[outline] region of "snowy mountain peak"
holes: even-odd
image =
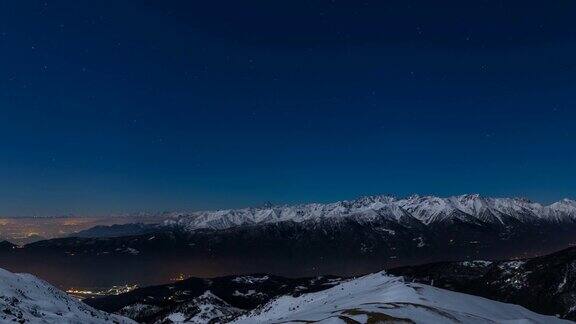
[[[576,201],[568,199],[564,199],[560,201],[552,204],[551,203],[548,214],[548,217],[557,221],[563,221],[569,219],[576,220]]]
[[[471,323],[569,323],[568,321],[537,314],[517,305],[508,304],[419,284],[405,282],[402,278],[388,275],[384,271],[342,283],[332,288],[314,293],[305,294],[298,297],[286,296],[280,297],[253,311],[236,319],[233,323],[301,323],[305,322],[332,323],[372,323],[387,322],[410,323],[443,323],[448,322]]]
[[[473,200],[478,199],[482,197],[480,194],[476,193],[472,194],[467,194],[459,196],[460,199],[464,199],[469,200],[469,199]]]
[[[513,200],[519,203],[528,204],[532,204],[535,203],[531,200],[527,198],[523,197],[514,197]]]
[[[230,305],[220,298],[212,293],[212,292],[208,290],[201,295],[193,299],[188,303],[179,306],[166,316],[162,323],[183,323],[192,324],[215,323],[223,323],[227,322],[231,319],[240,315],[243,311]]]
[[[576,207],[576,202],[575,200],[567,199],[569,198],[565,198],[558,202],[558,203],[571,206]]]
[[[126,324],[137,323],[129,319],[99,311],[73,298],[45,282],[29,274],[15,274],[0,268],[0,310],[0,322],[5,323],[67,323],[85,323],[102,324],[107,323]]]

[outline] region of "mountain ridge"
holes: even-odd
[[[401,278],[389,275],[384,272],[378,272],[340,283],[339,285],[319,292],[306,294],[298,297],[284,296],[273,300],[263,306],[235,319],[232,323],[240,324],[259,323],[334,323],[338,322],[349,323],[439,323],[447,322],[466,323],[504,323],[508,322],[527,323],[569,323],[568,321],[549,316],[537,314],[517,305],[507,304],[475,296],[463,294],[421,284],[407,282]]]
[[[493,261],[483,260],[443,262],[389,269],[385,271],[386,275],[404,278],[403,282],[411,286],[414,282],[501,302],[518,305],[540,314],[555,316],[572,321],[576,319],[576,280],[576,246],[547,255],[530,259]],[[157,319],[166,317],[172,313],[178,313],[181,305],[189,305],[192,310],[199,302],[193,299],[209,291],[235,309],[250,310],[266,310],[265,305],[280,297],[285,298],[297,297],[310,293],[320,292],[354,279],[350,277],[323,276],[304,278],[287,278],[261,273],[248,275],[237,275],[207,279],[197,278],[190,278],[177,282],[150,287],[143,287],[121,295],[100,297],[86,300],[87,304],[104,311],[116,313],[147,323],[154,323]],[[334,293],[338,294],[338,288]]]
[[[220,276],[234,274],[263,272],[296,277],[333,273],[340,275],[357,275],[394,267],[441,261],[520,258],[546,254],[576,243],[576,202],[567,199],[546,206],[519,198],[491,198],[478,195],[464,195],[445,198],[413,196],[401,199],[388,196],[373,196],[327,204],[312,204],[278,207],[271,206],[190,214],[175,214],[170,221],[143,232],[135,231],[124,237],[124,227],[108,229],[88,238],[72,237],[36,242],[17,249],[0,249],[0,255],[6,267],[14,271],[31,272],[65,287],[86,285],[80,275],[56,276],[54,270],[76,273],[91,273],[101,285],[113,285],[128,281],[139,284],[159,284],[178,274],[181,269],[190,269],[190,276]],[[95,266],[104,262],[123,275],[115,277],[96,271]],[[139,271],[142,267],[153,269],[146,274]]]
[[[425,225],[458,220],[474,223],[478,222],[503,225],[510,221],[529,222],[541,221],[548,222],[576,222],[576,201],[566,198],[548,205],[544,205],[524,198],[501,198],[485,197],[478,194],[467,194],[458,196],[443,197],[413,195],[406,198],[398,198],[386,195],[365,196],[354,200],[344,200],[326,204],[318,203],[253,207],[184,213],[175,213],[171,215],[163,222],[163,226],[176,226],[191,230],[206,228],[215,229],[224,229],[238,226],[291,221],[300,222],[332,218],[358,216],[368,218],[377,216],[370,211],[380,211],[378,215],[399,222],[403,219],[411,218]]]

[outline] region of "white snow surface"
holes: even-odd
[[[382,218],[399,222],[406,219],[413,219],[427,225],[432,223],[455,219],[471,222],[478,221],[496,223],[503,223],[508,217],[525,222],[540,220],[553,222],[576,221],[576,200],[565,199],[547,206],[521,198],[498,198],[484,197],[477,194],[469,194],[443,198],[439,197],[415,195],[407,198],[397,198],[383,195],[365,197],[350,201],[342,201],[324,204],[316,203],[296,205],[267,206],[261,207],[171,214],[163,224],[167,226],[180,226],[190,230],[205,228],[222,229],[238,226],[290,221],[299,222],[348,217],[369,221],[378,218]]]
[[[0,268],[0,323],[16,323],[20,322],[34,324],[64,323],[71,324],[88,324],[119,323],[126,324],[137,323],[129,319],[97,310],[75,299],[47,283],[29,274],[15,274]]]
[[[264,323],[343,323],[356,321],[362,323],[385,321],[400,323],[571,323],[552,316],[547,316],[534,313],[520,306],[498,302],[483,298],[449,291],[425,285],[405,282],[401,277],[396,277],[380,272],[345,282],[324,291],[302,295],[298,297],[284,296],[272,301],[265,305],[236,319],[231,323],[241,324]]]

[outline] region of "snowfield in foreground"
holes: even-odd
[[[571,323],[554,317],[537,314],[520,306],[498,302],[474,296],[449,291],[425,285],[405,282],[402,278],[387,275],[383,271],[346,282],[324,291],[307,294],[297,297],[283,296],[235,320],[238,324],[267,323],[375,323],[383,322],[406,323]]]
[[[265,323],[379,323],[383,322],[402,323],[571,323],[554,317],[537,314],[517,305],[502,303],[479,297],[449,291],[426,285],[406,282],[401,278],[380,272],[355,279],[346,281],[328,289],[295,297],[284,295],[250,312],[235,308],[210,292],[206,292],[185,305],[181,305],[165,315],[161,323],[233,323],[242,324]],[[136,322],[126,318],[97,310],[73,298],[45,282],[31,275],[25,274],[16,274],[0,269],[0,323],[21,323],[44,324],[58,323],[77,324],[99,324],[104,323],[131,324]]]
[[[47,283],[29,274],[15,274],[0,268],[0,323],[24,323],[39,324],[56,323],[79,324],[94,324],[109,323],[126,324],[137,323],[129,319],[97,310],[73,298]]]

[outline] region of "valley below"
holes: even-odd
[[[203,230],[192,233],[175,230],[161,231],[144,235],[106,238],[65,238],[42,241],[19,247],[3,247],[0,252],[3,267],[12,271],[32,273],[64,289],[87,289],[91,287],[106,287],[135,284],[141,286],[165,283],[180,277],[212,277],[238,274],[267,273],[291,277],[314,276],[326,274],[345,276],[360,275],[389,268],[442,261],[519,259],[546,254],[573,244],[576,231],[576,227],[525,228],[516,230],[514,236],[503,239],[500,233],[490,233],[488,228],[470,228],[464,227],[433,233],[429,231],[409,231],[395,228],[396,234],[392,236],[378,229],[382,224],[363,224],[343,222],[324,231],[308,230],[300,224],[293,223],[273,224],[256,228],[252,226],[225,230]]]

